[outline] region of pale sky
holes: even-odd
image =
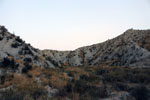
[[[42,49],[66,50],[72,50],[83,46],[90,45],[102,42],[117,36],[124,32],[126,30],[130,28],[139,29],[150,29],[150,0],[0,0],[0,25],[4,25],[10,32],[14,33],[19,36],[28,43],[37,48]]]

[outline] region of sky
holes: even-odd
[[[135,29],[150,29],[150,0],[0,0],[0,25],[4,25],[9,31],[20,37],[28,43],[37,48],[42,49],[65,50],[72,50],[76,49],[80,47],[94,44],[106,41],[106,40],[111,39],[121,34],[128,29],[132,28]]]

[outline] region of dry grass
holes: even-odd
[[[65,85],[66,87],[67,82],[69,79],[68,75],[66,73],[59,71],[61,70],[53,69],[48,69],[50,70],[45,70],[44,72],[45,76],[50,76],[46,78],[48,79],[50,85],[56,88],[62,89]]]
[[[87,75],[88,77],[89,73],[84,70],[84,68],[76,67],[66,67],[65,72],[69,73],[67,74],[72,74],[75,80],[78,80],[79,79],[81,75]]]
[[[63,79],[60,78],[62,77],[56,76],[52,76],[50,80],[51,85],[56,88],[60,89],[65,88],[63,87],[67,85],[67,81]]]
[[[33,78],[38,77],[42,75],[42,71],[40,67],[36,66],[35,65],[32,69],[32,70],[29,71],[29,74],[33,76],[31,77],[35,77]]]
[[[72,93],[72,100],[79,100],[80,94],[78,93]]]
[[[13,77],[9,76],[6,76],[5,83],[4,83],[6,87],[13,85],[14,86],[20,91],[27,93],[27,94],[24,99],[25,100],[33,100],[33,98],[31,94],[37,93],[38,95],[37,91],[41,93],[44,89],[44,86],[50,86],[50,87],[58,89],[60,91],[58,95],[54,100],[63,100],[67,97],[71,98],[72,100],[87,99],[85,100],[92,99],[96,99],[101,97],[103,98],[107,96],[107,93],[106,88],[108,89],[107,90],[111,88],[112,91],[123,91],[121,90],[126,91],[129,89],[131,89],[140,84],[145,84],[145,86],[150,83],[150,79],[149,78],[150,74],[150,70],[146,69],[147,70],[141,69],[135,69],[125,68],[117,66],[112,67],[103,65],[105,66],[101,66],[85,67],[86,66],[78,67],[66,67],[51,69],[42,69],[39,67],[35,66],[26,74],[14,74]],[[45,94],[44,96],[40,96],[37,100],[45,100]],[[41,80],[41,84],[38,83],[36,79],[38,78]],[[98,93],[101,91],[100,96]],[[31,77],[27,76],[29,75],[33,76]],[[105,95],[104,97],[103,95],[103,91]]]

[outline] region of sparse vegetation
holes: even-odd
[[[0,36],[0,41],[4,39],[2,38],[4,37]]]
[[[17,36],[16,39],[16,41],[22,43],[23,42],[22,38],[21,40],[19,36]]]
[[[10,45],[14,48],[16,48],[21,45],[17,42],[14,43]]]
[[[44,90],[44,86],[50,86],[50,87],[58,89],[59,91],[55,98],[57,100],[61,100],[58,98],[62,98],[62,99],[67,97],[72,99],[75,98],[79,98],[76,100],[81,100],[85,98],[91,98],[95,100],[96,100],[104,98],[111,96],[109,91],[125,91],[130,93],[137,100],[149,100],[150,89],[148,87],[150,83],[149,79],[150,75],[150,69],[135,69],[120,67],[107,67],[103,66],[95,67],[97,66],[89,67],[83,67],[85,66],[79,67],[67,67],[51,69],[40,69],[39,67],[35,66],[33,68],[28,70],[25,74],[20,75],[14,74],[13,77],[6,77],[4,83],[7,87],[12,84],[16,86],[15,87],[12,92],[10,97],[11,99],[17,95],[19,95],[18,98],[23,96],[25,98],[29,98],[32,100],[38,100],[38,98],[49,98],[45,89]],[[3,98],[7,95],[10,95],[10,91],[7,91],[7,92],[3,94]],[[41,83],[37,83],[39,82],[35,79],[38,78],[41,80]],[[13,100],[23,100],[21,99],[17,99],[17,98]],[[9,100],[8,96],[7,98]],[[31,77],[28,76],[30,75]],[[43,100],[45,99],[40,99]]]
[[[134,33],[134,30],[129,30],[132,35],[127,35],[128,31],[124,34],[116,38],[109,40],[104,43],[94,45],[77,49],[73,51],[63,51],[61,52],[53,50],[44,50],[42,51],[34,48],[29,44],[27,44],[19,37],[10,34],[5,27],[0,27],[0,39],[2,44],[0,61],[0,100],[71,100],[99,100],[110,97],[110,98],[124,92],[129,95],[137,100],[150,100],[150,78],[149,59],[150,43],[148,35],[149,35],[149,29],[145,35],[139,35]],[[135,31],[141,34],[143,31]],[[7,50],[9,48],[14,50]],[[20,46],[20,48],[17,47]]]
[[[14,69],[18,68],[19,64],[16,63],[13,57],[5,57],[2,61],[1,63],[0,61],[0,67],[5,68],[10,68]]]

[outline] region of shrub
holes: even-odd
[[[114,89],[120,91],[127,91],[129,88],[125,83],[121,82],[117,82],[113,84],[112,84]]]
[[[67,72],[68,76],[73,77],[74,76],[72,72],[69,71]]]
[[[75,82],[75,86],[74,89],[75,91],[73,92],[76,92],[80,94],[81,96],[85,96],[83,95],[87,94],[92,98],[103,98],[108,96],[108,94],[106,88],[102,87],[94,86],[96,85],[90,85],[86,83],[88,82],[85,81],[79,80]]]
[[[109,72],[107,71],[109,70],[101,69],[96,71],[96,75],[102,75]]]
[[[103,98],[107,97],[108,95],[106,88],[102,87],[93,87],[95,88],[91,87],[91,91],[90,91],[92,95],[92,97],[96,97],[97,96]]]
[[[5,66],[9,66],[14,65],[14,61],[9,59],[10,58],[4,58],[2,63],[4,67]]]
[[[70,94],[73,90],[73,87],[71,83],[70,85],[69,83],[64,87],[69,94],[70,91]]]
[[[86,75],[81,75],[80,78],[82,80],[88,80],[90,78]]]
[[[4,38],[0,36],[0,41]]]
[[[136,78],[138,81],[138,83],[143,83],[147,84],[150,83],[150,80],[149,75],[148,75],[145,73],[139,73],[136,77]]]
[[[8,31],[4,26],[0,26],[0,30],[2,31],[2,35],[3,34]]]
[[[34,54],[30,49],[28,46],[29,45],[24,45],[24,46],[19,52],[20,55],[24,55],[28,54],[34,56]]]
[[[1,65],[0,63],[1,67],[5,67],[3,68],[10,67],[14,69],[19,67],[18,66],[20,65],[16,64],[15,60],[11,58],[5,57],[1,63]]]
[[[74,86],[75,84],[74,89],[75,91],[81,94],[85,93],[86,91],[87,86],[87,82],[82,80],[77,80],[76,82],[75,80]]]
[[[64,88],[65,85],[66,87],[67,81],[63,79],[63,78],[58,75],[57,77],[57,75],[53,75],[52,77],[51,75],[50,82],[51,86],[55,87],[56,88],[60,89]]]
[[[101,76],[93,75],[95,74],[92,74],[88,75],[81,75],[80,78],[81,79],[91,83],[99,81],[102,79]]]
[[[4,84],[5,80],[5,76],[0,76],[0,84]]]
[[[32,62],[32,58],[25,58],[24,61],[27,62],[31,63]]]
[[[32,69],[32,65],[31,65],[28,63],[23,64],[26,66],[22,69],[22,73],[27,73],[28,71]]]
[[[17,38],[16,36],[16,41],[20,42],[21,44],[23,41],[24,40],[20,39],[19,35]]]
[[[25,75],[24,74],[18,75],[19,74],[14,74],[14,79],[13,77],[12,83],[15,85],[13,89],[12,88],[13,92],[15,90],[22,94],[24,98],[25,97],[28,96],[32,98],[34,99],[32,100],[38,100],[39,97],[47,95],[47,93],[44,87],[37,83],[33,78],[29,78]],[[13,100],[23,100],[21,99],[10,99]]]
[[[0,100],[23,100],[24,95],[22,94],[24,93],[22,93],[19,91],[20,92],[9,90],[6,91],[1,93]]]
[[[121,70],[117,68],[115,69],[108,69],[111,70],[107,73],[103,74],[104,80],[108,82],[122,82],[126,81],[126,72]]]
[[[28,71],[26,67],[25,67],[22,69],[22,73],[27,73]]]
[[[58,95],[61,96],[65,96],[73,92],[73,88],[72,84],[69,84],[69,83],[65,86],[64,87],[64,88],[60,90]]]
[[[16,48],[21,45],[17,42],[16,42],[12,44],[11,43],[11,47]]]
[[[135,88],[131,89],[130,93],[132,93],[130,94],[136,98],[136,100],[149,100],[147,99],[148,97],[148,93],[149,95],[147,88],[144,86],[136,86]]]
[[[34,60],[39,60],[39,58],[36,54],[36,56],[34,56]]]

